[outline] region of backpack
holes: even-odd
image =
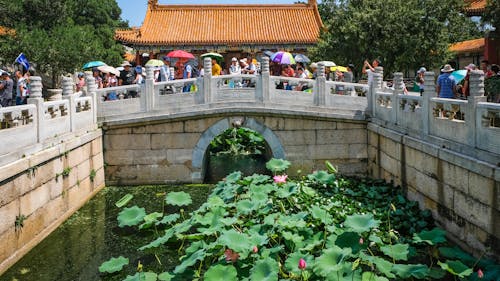
[[[191,78],[196,78],[200,76],[200,73],[198,68],[193,66],[192,65]]]

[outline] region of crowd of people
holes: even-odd
[[[30,76],[34,73],[31,70],[24,73],[20,70],[15,71],[13,77],[8,71],[0,70],[0,107],[5,107],[15,105],[22,105],[27,103],[27,99],[30,93]]]

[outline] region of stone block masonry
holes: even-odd
[[[58,143],[50,147],[11,163],[0,168],[0,275],[48,235],[99,191],[104,187],[104,174],[101,129],[90,131]]]

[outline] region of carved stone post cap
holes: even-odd
[[[42,87],[43,89],[42,82],[42,78],[38,76],[31,76],[30,79],[30,88],[31,92],[30,94],[30,98],[41,98],[42,96]]]
[[[203,61],[204,69],[204,76],[211,75],[212,71],[212,59],[209,57],[205,57]]]
[[[316,72],[317,70],[317,76],[320,77],[324,77],[325,75],[325,64],[323,62],[319,62],[318,65]]]
[[[150,65],[146,65],[146,79],[154,79],[154,66]]]

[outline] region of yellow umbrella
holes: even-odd
[[[334,66],[330,68],[331,70],[332,71],[336,71],[345,72],[349,71],[347,69],[347,67],[341,66]]]

